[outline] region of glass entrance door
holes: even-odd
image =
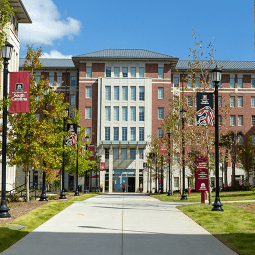
[[[127,179],[130,177],[134,177],[135,176],[134,171],[135,173],[135,170],[129,169],[114,169],[113,172],[113,192],[130,192],[130,188],[129,190],[127,183]]]

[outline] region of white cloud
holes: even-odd
[[[23,0],[24,5],[33,23],[31,24],[19,24],[19,38],[22,43],[37,43],[41,44],[52,45],[53,40],[64,38],[62,37],[67,36],[70,41],[73,37],[73,35],[77,35],[80,31],[81,26],[81,22],[71,17],[66,18],[66,19],[62,21],[56,5],[54,4],[52,0],[45,0],[41,1],[37,0]]]
[[[50,53],[51,54],[45,53],[44,52],[42,58],[70,58],[73,56],[71,55],[64,55],[61,53],[55,50],[51,50]]]

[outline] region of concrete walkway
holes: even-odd
[[[1,254],[6,255],[53,255],[57,254],[66,255],[140,255],[172,254],[177,255],[216,255],[228,255],[236,254],[224,245],[191,219],[175,208],[178,203],[171,203],[161,202],[155,199],[145,195],[135,194],[109,194],[95,197],[82,202],[76,202],[26,236]]]

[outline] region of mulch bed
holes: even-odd
[[[250,212],[255,213],[255,204],[237,204],[233,206],[240,208],[241,208]]]

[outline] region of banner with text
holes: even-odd
[[[196,191],[208,191],[208,158],[206,157],[197,156],[196,159]]]
[[[77,124],[67,124],[67,131],[70,132],[67,136],[66,146],[67,145],[76,145],[77,143]]]

